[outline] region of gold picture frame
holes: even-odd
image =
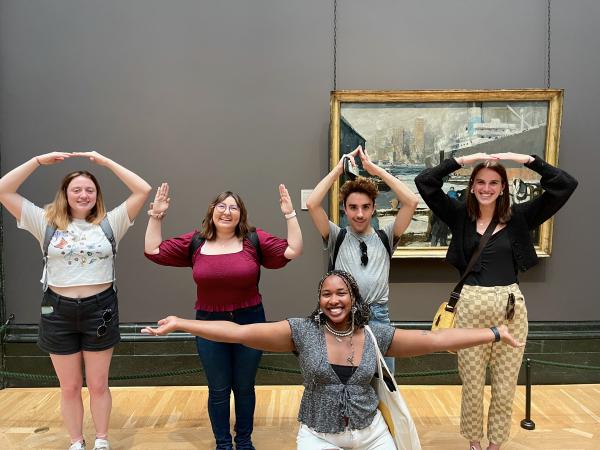
[[[418,194],[412,180],[425,167],[436,163],[442,158],[477,152],[495,153],[505,151],[540,155],[551,165],[557,165],[564,90],[554,89],[522,89],[518,90],[454,90],[376,91],[354,90],[331,91],[330,99],[330,170],[337,164],[342,154],[352,151],[360,143],[375,162],[405,182]],[[411,224],[402,237],[393,257],[404,258],[440,258],[445,256],[450,237],[449,230],[440,229],[428,208],[421,200]],[[517,202],[527,201],[540,194],[539,175],[521,166],[506,164],[511,184],[511,198]],[[535,246],[538,256],[547,257],[551,255],[553,219],[550,219],[533,232]],[[394,197],[383,190],[377,200],[375,223],[395,218]],[[344,225],[344,213],[339,201],[339,189],[344,177],[334,183],[330,195],[330,218],[337,224]],[[455,172],[456,176],[445,184],[449,195],[460,195],[470,170],[465,168]],[[382,182],[380,188],[387,188]]]

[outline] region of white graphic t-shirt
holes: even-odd
[[[52,237],[48,250],[47,277],[48,285],[62,287],[103,284],[113,282],[113,258],[111,245],[99,225],[92,224],[82,219],[73,219],[69,224],[66,230],[57,230]],[[40,249],[43,244],[47,222],[44,209],[40,208],[24,198],[22,204],[21,219],[17,223],[17,227],[28,231],[40,242]],[[117,245],[132,223],[129,219],[125,201],[122,204],[107,213],[108,220],[113,232]],[[41,283],[44,279],[44,274],[42,274]]]

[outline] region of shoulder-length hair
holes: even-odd
[[[202,223],[200,232],[203,238],[207,240],[212,240],[216,238],[216,227],[213,220],[213,213],[216,205],[225,201],[228,197],[232,197],[235,201],[239,209],[240,214],[239,221],[234,232],[238,238],[243,239],[247,236],[248,233],[256,229],[248,223],[247,214],[247,210],[243,201],[239,195],[230,191],[223,191],[216,196],[210,203]]]
[[[341,270],[332,270],[325,274],[319,283],[317,294],[317,307],[308,317],[318,324],[323,325],[327,320],[320,308],[320,300],[323,283],[329,276],[337,276],[342,279],[349,291],[352,302],[352,307],[355,309],[352,315],[353,323],[355,327],[362,327],[368,324],[370,316],[370,309],[368,305],[363,299],[359,291],[358,285],[354,277],[348,272]]]
[[[70,207],[68,203],[67,192],[68,186],[75,177],[82,176],[88,178],[94,183],[96,190],[96,203],[87,217],[86,221],[93,224],[99,224],[104,218],[106,214],[106,209],[99,183],[94,175],[87,171],[75,171],[68,174],[64,177],[52,203],[48,204],[45,209],[45,215],[49,224],[60,230],[66,230],[69,224],[72,220],[72,216]]]
[[[497,161],[485,161],[478,164],[474,167],[470,177],[469,184],[467,189],[466,206],[468,215],[471,220],[476,221],[480,215],[480,211],[479,204],[476,197],[472,191],[476,176],[482,169],[486,168],[495,172],[500,176],[503,187],[502,193],[497,198],[493,218],[497,219],[499,223],[506,223],[510,220],[511,216],[510,194],[507,173],[505,167]]]

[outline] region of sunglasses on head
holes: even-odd
[[[101,325],[98,326],[97,331],[97,337],[101,337],[105,335],[108,329],[107,325],[110,324],[111,321],[113,317],[111,309],[107,309],[103,312],[102,317],[102,321]]]
[[[359,245],[361,252],[361,264],[364,266],[366,266],[369,260],[367,252],[367,246],[365,242],[364,241],[360,241]]]

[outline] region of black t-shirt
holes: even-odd
[[[477,272],[471,272],[467,277],[465,281],[465,285],[482,286],[488,287],[493,286],[506,286],[517,282],[517,269],[514,263],[513,252],[507,231],[507,227],[505,227],[491,236],[480,257],[481,266],[481,270]],[[477,246],[482,236],[477,233]]]

